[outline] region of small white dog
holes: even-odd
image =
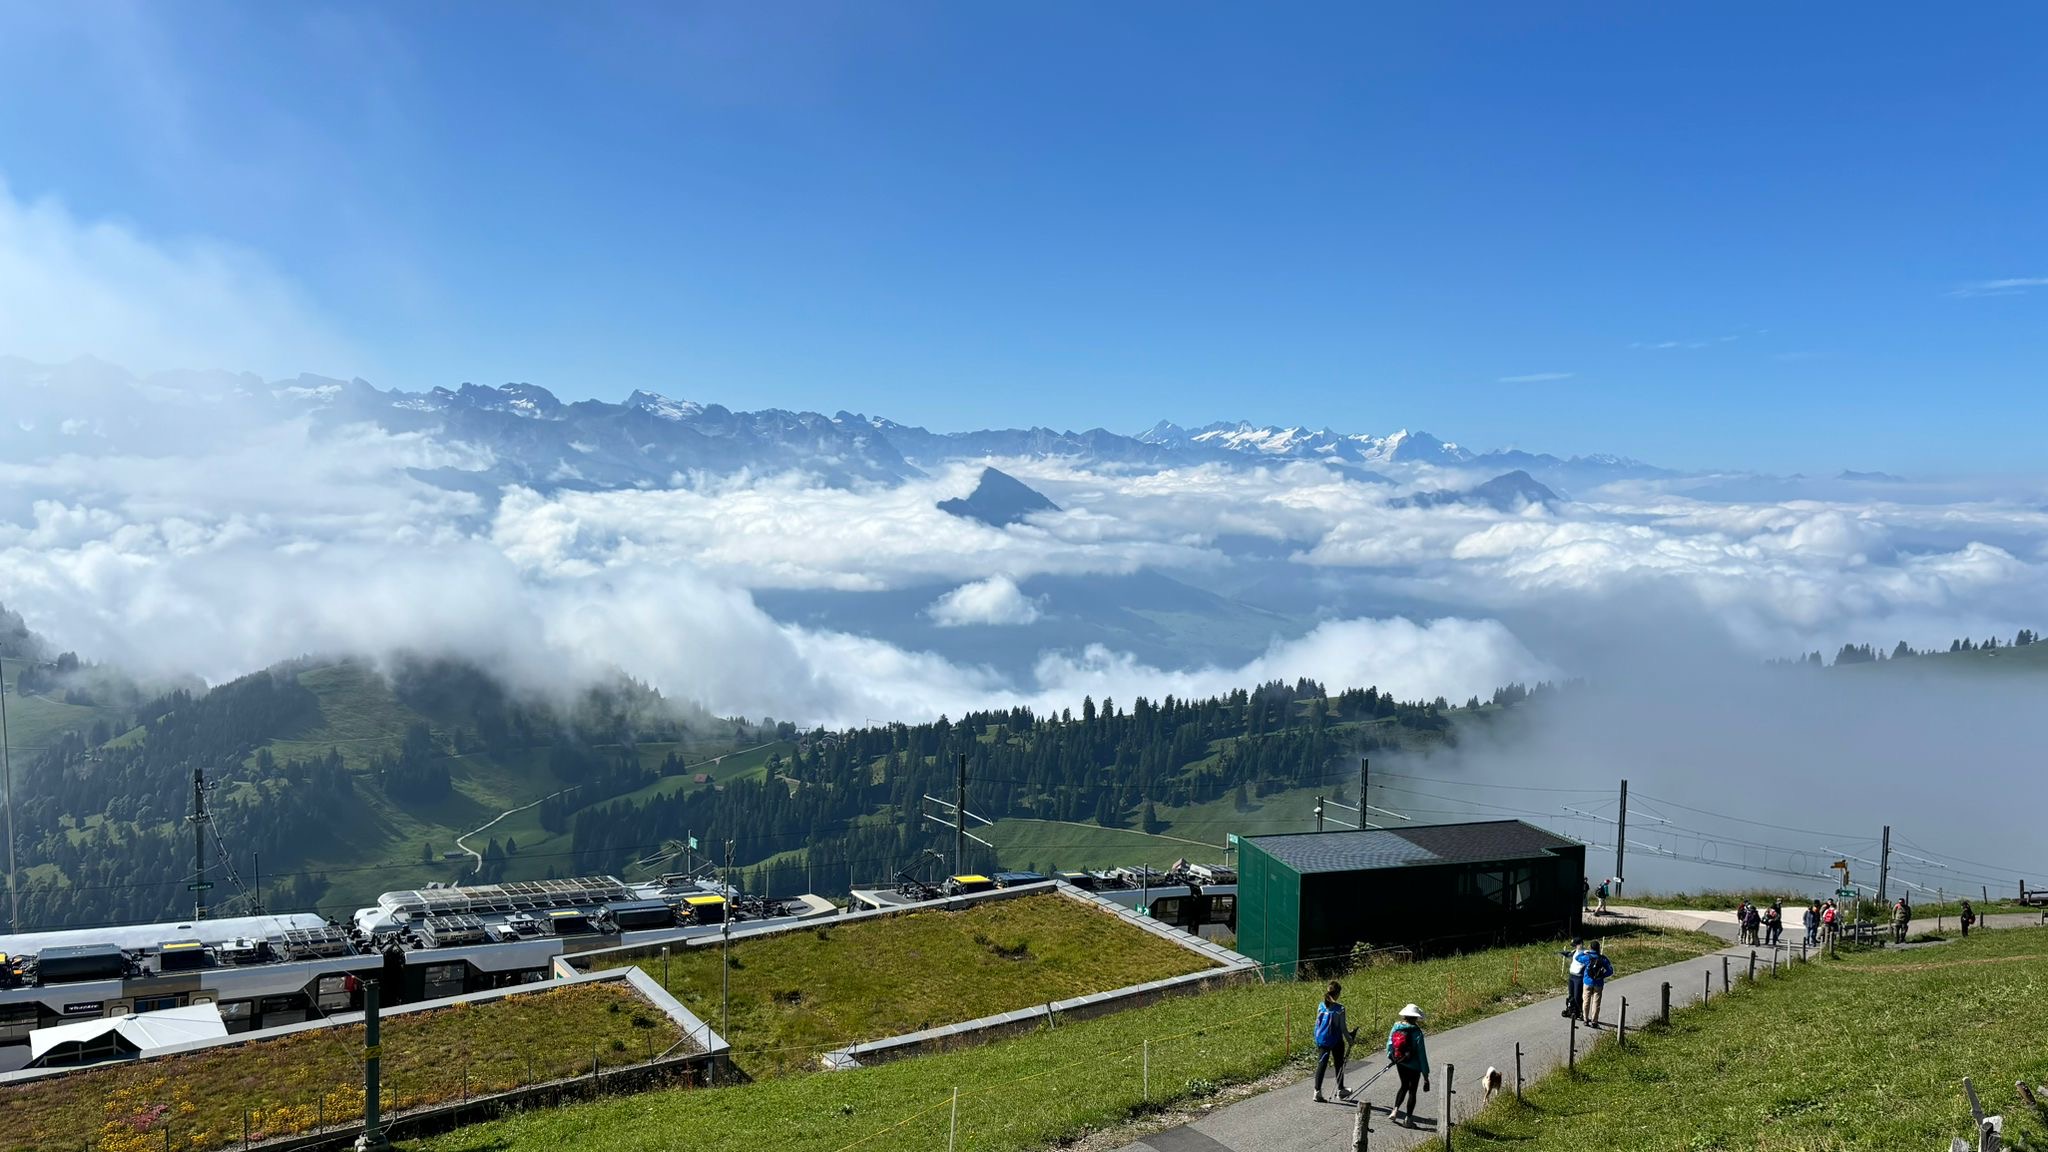
[[[1495,1095],[1501,1091],[1503,1084],[1503,1077],[1497,1068],[1489,1067],[1484,1074],[1484,1100],[1490,1101]]]

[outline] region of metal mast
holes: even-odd
[[[206,880],[206,856],[205,847],[206,829],[211,819],[205,805],[206,787],[203,766],[195,765],[193,776],[193,813],[188,818],[195,830],[195,876],[190,886],[194,894],[194,920],[205,918],[206,913],[206,892],[210,886]]]

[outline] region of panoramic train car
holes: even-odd
[[[742,897],[716,884],[677,876],[635,886],[607,876],[389,892],[342,924],[305,912],[0,936],[0,1045],[25,1045],[31,1032],[53,1025],[203,1004],[215,1004],[231,1034],[360,1008],[363,979],[379,978],[387,1004],[423,1001],[548,979],[555,956],[623,944],[659,943],[719,931],[727,914],[737,921],[795,920],[837,913],[832,904],[811,895],[783,902]]]

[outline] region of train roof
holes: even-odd
[[[109,945],[131,951],[157,948],[168,941],[197,940],[207,945],[221,945],[244,939],[277,939],[294,930],[304,931],[325,928],[326,920],[310,912],[278,915],[248,916],[108,927],[65,929],[0,936],[0,951],[12,955],[38,955],[52,948]]]

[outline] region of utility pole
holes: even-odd
[[[253,901],[252,914],[259,916],[264,913],[264,903],[260,869],[260,852],[252,851],[252,879]]]
[[[1890,826],[1883,826],[1879,879],[1877,893],[1877,901],[1881,907],[1887,904],[1887,889],[1890,831]]]
[[[16,854],[11,779],[11,759],[6,723],[6,698],[8,690],[4,675],[4,661],[0,661],[0,781],[4,781],[5,793],[7,852],[7,885],[10,909],[10,933],[20,932],[18,898],[16,883]]]
[[[1362,827],[1370,827],[1369,782],[1369,758],[1361,756],[1359,767],[1360,789],[1360,809],[1359,822]]]
[[[734,891],[730,882],[733,843],[729,838],[725,843],[725,868],[724,885],[726,902],[722,924],[721,968],[722,982],[721,1036],[729,1036],[730,973],[731,968],[729,954],[731,926],[735,910]]]
[[[1324,831],[1324,818],[1323,797],[1317,795],[1313,812],[1315,823],[1315,831],[1319,833]]]
[[[1620,795],[1616,837],[1616,860],[1614,882],[1614,894],[1619,898],[1624,870],[1624,854],[1626,843],[1626,825],[1628,802],[1628,781],[1624,778],[1620,783]]]
[[[191,885],[195,901],[194,920],[203,919],[206,914],[206,892],[209,886],[206,880],[205,829],[211,818],[205,807],[205,783],[203,767],[195,765],[193,776],[193,813],[188,819],[195,829],[195,877]]]
[[[957,771],[955,813],[955,838],[954,875],[965,874],[964,856],[966,839],[966,819],[967,755],[959,754],[957,762]]]

